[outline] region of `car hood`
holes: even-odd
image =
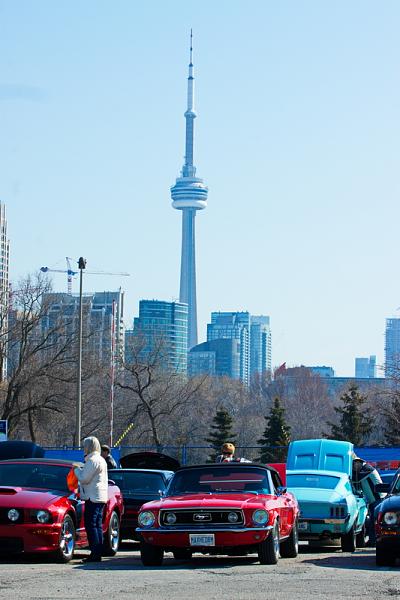
[[[13,506],[21,508],[44,508],[55,503],[61,498],[67,495],[62,493],[61,491],[55,491],[31,488],[11,487],[0,487],[0,507],[13,507]]]
[[[393,495],[386,497],[379,505],[379,510],[380,512],[392,510],[397,510],[397,512],[400,508],[400,496],[398,495]]]
[[[158,501],[147,502],[144,507],[149,510],[157,508],[167,510],[174,508],[189,509],[193,507],[214,508],[235,508],[242,509],[250,506],[264,504],[269,499],[274,497],[272,496],[240,493],[240,494],[209,494],[189,494],[166,497]]]
[[[291,487],[287,489],[295,496],[300,504],[303,501],[311,502],[315,502],[322,503],[320,502],[332,503],[339,502],[343,497],[341,494],[334,490],[318,488],[309,488],[295,487]]]

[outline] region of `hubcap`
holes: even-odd
[[[71,528],[71,523],[68,519],[63,522],[60,541],[60,548],[62,551],[64,556],[69,556],[72,554],[74,547],[74,539],[73,532]]]
[[[276,524],[274,528],[273,533],[274,550],[276,555],[278,555],[279,551],[279,536],[278,525]]]
[[[117,550],[119,541],[119,521],[118,516],[114,514],[111,519],[110,523],[109,532],[110,545],[113,551]]]

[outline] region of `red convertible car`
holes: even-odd
[[[60,562],[68,562],[73,556],[75,548],[87,546],[87,538],[83,521],[84,504],[75,493],[68,490],[66,478],[72,466],[82,465],[72,461],[38,458],[4,460],[0,462],[0,552],[9,554],[16,553],[48,553]],[[109,484],[109,499],[104,512],[103,524],[104,540],[104,554],[113,555],[117,552],[120,538],[120,522],[123,511],[122,494],[117,486]]]
[[[186,467],[179,468],[172,478],[165,494],[161,499],[144,504],[139,512],[137,532],[141,540],[141,559],[144,566],[157,566],[162,564],[164,551],[173,552],[175,559],[190,559],[194,551],[206,554],[244,555],[257,552],[261,564],[276,564],[279,557],[296,557],[298,552],[298,521],[299,509],[295,497],[283,488],[277,471],[273,468],[249,463],[221,463],[217,464]]]

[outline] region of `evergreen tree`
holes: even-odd
[[[330,434],[325,435],[329,439],[344,440],[352,442],[354,445],[359,446],[364,444],[368,436],[372,430],[373,422],[369,408],[364,407],[368,397],[361,394],[356,385],[351,385],[348,390],[341,397],[342,407],[335,407],[334,410],[340,417],[339,424],[335,424],[330,422],[326,423],[332,428]]]
[[[400,398],[395,398],[388,409],[384,410],[385,423],[384,430],[384,435],[385,441],[388,446],[400,446]]]
[[[261,446],[260,460],[262,463],[275,462],[286,462],[287,448],[290,442],[290,433],[291,429],[285,420],[285,409],[281,406],[279,398],[277,396],[272,407],[271,407],[269,416],[263,417],[267,420],[267,425],[262,438],[256,442]]]
[[[208,438],[204,440],[211,444],[215,452],[211,454],[209,458],[210,462],[215,462],[216,458],[221,452],[221,446],[226,442],[234,442],[236,435],[232,433],[232,428],[233,420],[229,413],[226,409],[222,408],[217,410],[213,420],[213,425],[211,425],[211,431]]]

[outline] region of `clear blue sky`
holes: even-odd
[[[199,174],[209,186],[208,208],[197,216],[198,313],[200,342],[204,340],[211,310],[241,310],[270,315],[273,334],[273,365],[331,365],[339,376],[354,374],[354,357],[376,354],[379,365],[383,360],[385,317],[400,315],[399,220],[399,148],[400,132],[399,41],[400,3],[396,1],[273,1],[259,0],[151,1],[3,0],[0,4],[0,198],[7,206],[11,244],[11,277],[14,282],[43,265],[64,269],[64,256],[85,256],[92,270],[129,271],[131,278],[86,276],[85,291],[125,288],[127,321],[137,314],[139,298],[176,299],[179,292],[181,214],[171,208],[169,190],[182,166],[184,150],[184,124],[189,30],[193,26],[197,108],[195,161]],[[66,290],[66,277],[54,276],[55,289]]]

